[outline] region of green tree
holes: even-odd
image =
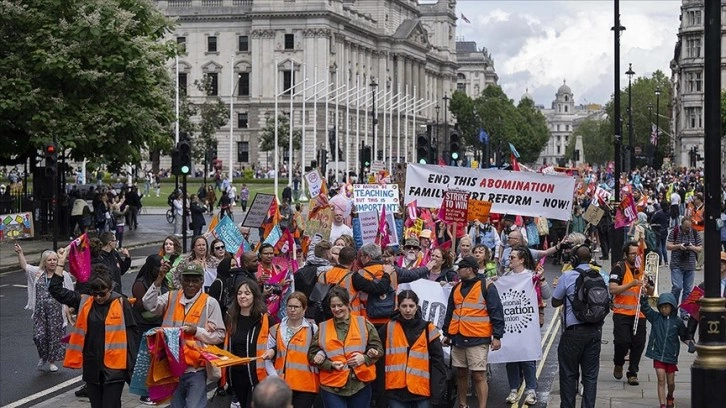
[[[192,141],[193,149],[193,154],[196,159],[203,160],[208,151],[217,144],[216,134],[219,129],[228,123],[229,117],[229,113],[228,106],[223,102],[219,96],[211,96],[211,83],[208,77],[201,81],[198,80],[193,83],[203,94],[207,95],[202,103],[195,105],[195,109],[199,114],[199,120],[195,127],[199,134],[193,133],[188,137]]]
[[[278,115],[278,144],[280,159],[284,158],[284,152],[289,152],[289,118],[284,115]],[[273,117],[269,117],[266,122],[266,126],[262,130],[260,141],[260,151],[266,152],[275,150],[274,140],[275,136],[275,122]],[[300,129],[293,129],[293,150],[298,150],[301,148],[302,140],[302,133]]]
[[[601,120],[592,118],[588,118],[578,125],[571,136],[565,152],[565,158],[570,160],[573,156],[577,136],[582,136],[583,144],[583,150],[581,159],[590,164],[597,164],[602,165],[613,159],[614,149],[612,141],[613,137],[610,133],[610,127],[607,120]]]
[[[141,150],[171,146],[170,129],[173,118],[172,85],[166,65],[175,47],[163,42],[164,35],[172,30],[172,23],[159,12],[151,2],[143,0],[70,0],[61,2],[49,0],[0,1],[0,37],[3,41],[0,51],[0,133],[13,142],[3,143],[0,160],[19,155],[32,155],[36,149],[55,138],[73,159],[94,158],[116,168],[125,163],[133,163],[141,159]]]

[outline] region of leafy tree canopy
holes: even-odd
[[[266,152],[275,150],[274,138],[275,126],[274,116],[267,119],[265,128],[262,129],[262,133],[260,139],[260,151]],[[282,157],[284,152],[289,150],[289,118],[284,115],[278,115],[278,145]],[[293,150],[300,150],[302,143],[302,134],[300,129],[293,129]]]
[[[0,160],[28,153],[57,138],[61,148],[68,149],[72,159],[95,158],[114,167],[141,159],[141,149],[167,147],[171,144],[170,125],[173,120],[172,82],[165,64],[173,54],[174,47],[161,41],[173,25],[148,0],[68,0],[64,1],[44,0],[1,0],[0,5],[0,38],[4,39],[0,52],[0,134],[11,139],[0,152]]]

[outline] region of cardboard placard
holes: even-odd
[[[604,210],[598,207],[593,205],[589,205],[587,209],[583,215],[583,219],[587,222],[592,225],[597,225],[601,219],[604,214]]]
[[[254,198],[252,203],[249,208],[242,225],[246,227],[255,228],[261,227],[267,217],[268,212],[272,203],[276,196],[272,194],[257,193]]]
[[[22,239],[34,237],[34,230],[33,217],[31,212],[27,212],[23,213],[17,213],[0,215],[0,241]]]
[[[333,214],[333,209],[329,207],[327,208],[318,210],[311,219],[310,217],[306,222],[305,234],[311,237],[318,235],[324,240],[328,240],[330,236],[332,226]]]
[[[443,202],[444,215],[443,219],[447,222],[460,223],[466,222],[467,217],[468,204],[470,193],[466,191],[447,190],[444,195]]]
[[[489,201],[476,200],[470,198],[468,201],[468,213],[467,217],[468,221],[473,221],[478,220],[484,223],[488,222],[490,211],[493,204]]]

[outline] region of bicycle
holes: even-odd
[[[173,224],[175,221],[175,211],[172,209],[168,209],[165,214],[166,221],[170,224]]]

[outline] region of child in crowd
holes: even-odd
[[[678,316],[675,296],[669,292],[660,295],[657,303],[658,311],[652,309],[648,302],[648,297],[643,290],[643,295],[640,300],[641,304],[641,310],[651,324],[650,336],[645,355],[653,360],[658,382],[658,397],[661,408],[674,408],[675,373],[678,369],[677,365],[680,348],[679,339],[689,346],[689,353],[696,349],[690,340],[686,326]],[[652,286],[648,286],[648,292],[652,293]]]

